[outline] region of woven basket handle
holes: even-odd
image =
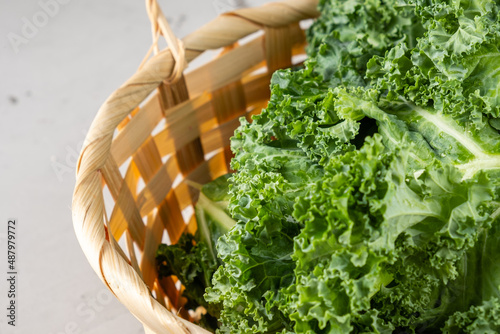
[[[175,83],[181,78],[184,70],[187,66],[187,61],[185,55],[185,48],[183,42],[176,37],[159,5],[157,0],[145,0],[146,8],[151,24],[153,42],[145,57],[138,68],[141,68],[150,57],[153,52],[155,56],[160,52],[158,44],[161,35],[164,37],[175,61],[174,68],[170,77],[166,79],[166,83]]]

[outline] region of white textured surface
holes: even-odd
[[[77,333],[103,334],[108,333],[143,333],[141,324],[108,292],[87,263],[73,232],[70,207],[74,184],[75,162],[87,129],[103,101],[135,71],[150,45],[150,29],[143,1],[121,0],[25,0],[21,1],[1,0],[0,6],[0,266],[0,333],[72,334]],[[221,11],[242,6],[256,6],[269,1],[207,0],[160,1],[177,35],[182,37],[213,18]],[[18,255],[17,318],[16,327],[7,326],[6,243],[6,223],[8,218],[18,219],[17,239]],[[26,26],[37,21],[39,27],[30,32]],[[57,7],[42,7],[42,3],[57,3]]]

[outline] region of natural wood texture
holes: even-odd
[[[183,307],[182,291],[175,277],[159,278],[156,273],[155,254],[158,244],[162,242],[175,243],[184,231],[196,231],[196,222],[192,212],[198,195],[196,190],[186,184],[185,180],[204,183],[228,172],[231,156],[229,139],[239,123],[239,117],[250,117],[266,106],[269,95],[269,79],[274,70],[292,65],[292,56],[304,53],[305,37],[298,24],[302,20],[317,17],[317,0],[290,0],[255,8],[243,9],[224,14],[180,41],[172,33],[156,1],[146,0],[148,13],[152,21],[153,46],[138,71],[109,97],[99,110],[88,132],[77,166],[77,178],[73,199],[73,223],[78,240],[93,269],[112,292],[144,325],[145,333],[208,333],[193,323],[188,311]],[[204,51],[222,49],[218,57],[194,70],[185,72],[186,64]],[[110,192],[114,203],[111,212],[105,212],[103,189]],[[159,51],[157,41],[162,36],[167,39],[169,49]],[[238,43],[242,38],[259,31],[264,32],[245,43]]]

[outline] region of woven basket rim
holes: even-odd
[[[192,323],[177,316],[169,311],[154,298],[139,274],[122,256],[121,250],[113,236],[109,236],[106,225],[104,201],[102,192],[103,172],[111,155],[111,146],[115,132],[120,123],[134,110],[166,79],[170,77],[175,67],[175,61],[171,51],[167,48],[150,59],[104,102],[94,118],[87,135],[77,163],[75,188],[73,193],[72,214],[74,230],[81,247],[93,269],[108,288],[142,323],[147,333],[210,333]],[[286,0],[282,2],[270,3],[260,7],[240,9],[222,15],[183,39],[186,60],[189,62],[206,50],[219,48],[234,44],[240,39],[266,27],[277,27],[289,25],[303,20],[318,17],[317,0]],[[223,36],[216,35],[223,27],[228,33]],[[224,28],[226,24],[232,24],[230,29]],[[235,22],[239,24],[235,30]]]

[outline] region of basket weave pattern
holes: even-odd
[[[248,117],[265,107],[269,98],[269,82],[271,73],[280,68],[291,67],[293,55],[304,54],[305,38],[298,22],[318,16],[316,0],[290,0],[255,8],[238,10],[224,14],[174,45],[148,59],[134,75],[108,98],[98,112],[87,135],[77,166],[77,179],[73,199],[73,223],[78,240],[92,267],[111,292],[143,323],[146,333],[209,333],[192,323],[189,313],[183,307],[182,290],[173,277],[158,279],[155,264],[155,252],[161,242],[175,243],[184,231],[196,231],[196,222],[192,212],[198,193],[186,184],[186,180],[203,184],[229,171],[230,152],[229,141],[242,116]],[[213,60],[194,70],[183,73],[183,61],[189,62],[205,51],[221,48],[222,52]],[[158,29],[165,25],[164,17],[156,6],[149,14],[156,20]],[[104,192],[108,192],[115,203],[110,211],[105,210]],[[259,31],[264,33],[243,44],[238,44],[240,39]]]

